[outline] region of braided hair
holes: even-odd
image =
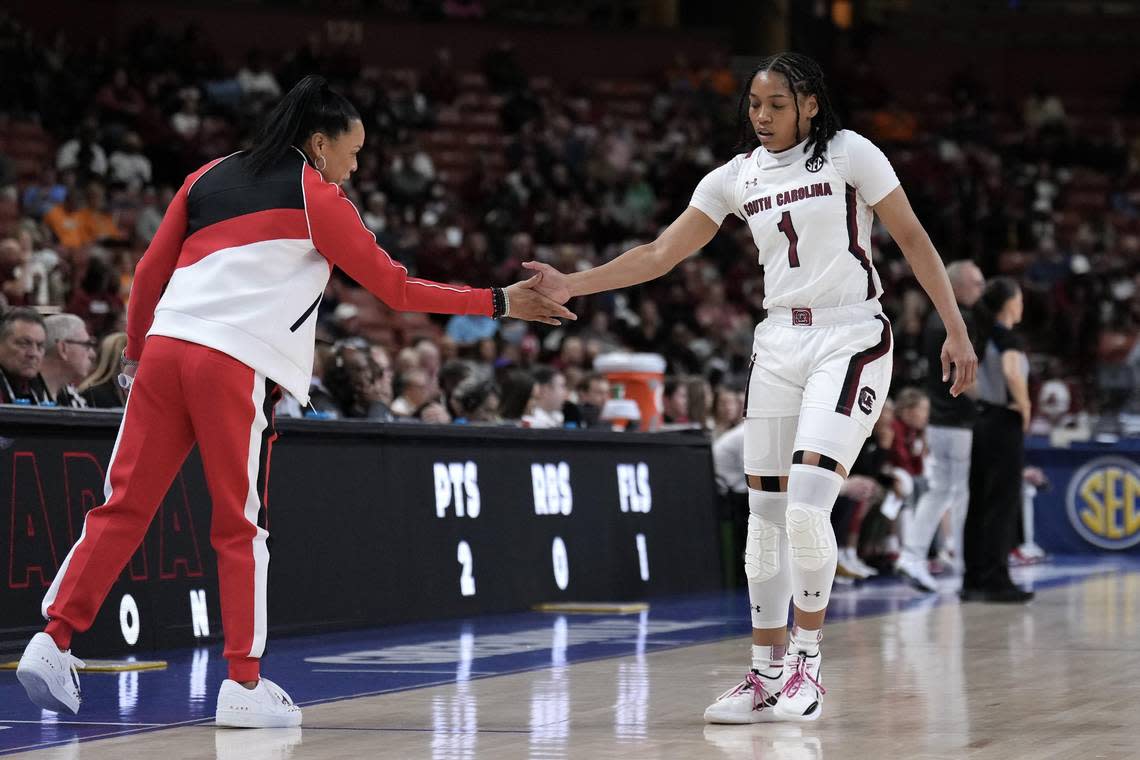
[[[821,67],[815,60],[802,54],[786,52],[764,58],[748,78],[738,104],[738,116],[740,128],[739,151],[751,151],[760,144],[748,116],[751,83],[760,72],[775,72],[784,76],[793,95],[797,127],[796,143],[802,139],[799,133],[800,108],[797,95],[809,96],[813,95],[817,98],[818,112],[812,119],[805,152],[811,151],[812,160],[820,159],[828,143],[841,127],[840,120],[831,102]]]

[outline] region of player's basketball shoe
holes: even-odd
[[[895,565],[895,571],[914,588],[927,593],[932,593],[938,591],[938,584],[929,571],[928,566],[925,559],[917,559],[903,551]]]
[[[767,678],[754,669],[749,671],[744,680],[736,686],[720,695],[705,711],[704,719],[707,723],[722,724],[744,724],[766,722],[776,720],[772,709],[777,700],[780,678]]]
[[[230,679],[223,681],[219,692],[216,711],[216,725],[239,728],[284,728],[300,726],[302,722],[302,712],[285,691],[268,679],[262,677],[255,689],[249,689]]]
[[[802,722],[818,720],[822,712],[822,698],[826,691],[822,685],[820,676],[821,654],[810,656],[802,652],[789,651],[785,657],[782,688],[773,711],[776,719]]]
[[[77,714],[81,701],[81,694],[77,670],[86,667],[82,661],[71,655],[70,650],[61,651],[49,634],[40,631],[30,640],[17,666],[17,678],[24,687],[30,700],[40,708],[59,713]]]

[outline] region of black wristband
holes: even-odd
[[[493,305],[492,319],[500,319],[504,316],[506,300],[502,288],[496,287],[491,288]]]

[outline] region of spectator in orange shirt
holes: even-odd
[[[78,189],[71,182],[63,202],[52,207],[44,216],[44,222],[51,231],[61,247],[70,250],[80,249],[90,244],[95,239],[88,223],[83,200]]]
[[[124,240],[125,236],[114,217],[107,211],[106,190],[102,183],[93,180],[86,188],[86,207],[81,212],[91,240],[96,242],[117,241]]]

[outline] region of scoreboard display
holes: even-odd
[[[346,421],[280,420],[271,459],[268,502],[270,635],[340,630],[355,627],[518,610],[546,601],[624,601],[718,588],[719,566],[712,464],[707,440],[699,435],[530,430],[457,426],[391,425]],[[80,530],[85,512],[103,501],[103,481],[118,422],[118,414],[14,408],[0,411],[0,509],[0,572],[8,571],[0,586],[0,647],[15,652],[40,625],[39,602]],[[199,458],[194,451],[159,506],[146,538],[111,591],[91,631],[76,640],[85,653],[97,655],[180,646],[221,639],[214,554],[210,546],[210,503]]]

